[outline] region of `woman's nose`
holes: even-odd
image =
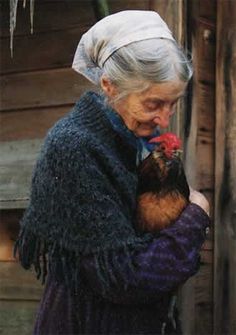
[[[154,121],[156,124],[157,125],[161,128],[163,129],[168,127],[169,125],[169,119],[171,118],[167,117],[163,118],[164,117],[158,117],[154,119]]]
[[[171,106],[167,105],[166,104],[162,110],[161,110],[159,114],[154,120],[155,123],[161,128],[167,128],[169,125],[171,114],[172,116],[172,111]]]

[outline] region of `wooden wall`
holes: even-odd
[[[1,119],[0,136],[1,164],[0,183],[0,205],[1,211],[0,234],[0,333],[4,335],[20,334],[24,335],[31,334],[36,311],[42,292],[42,286],[35,278],[35,274],[23,270],[12,257],[12,247],[19,228],[19,221],[28,202],[31,172],[41,144],[48,130],[54,122],[68,111],[83,90],[89,87],[88,83],[70,69],[72,59],[77,43],[83,32],[87,30],[90,25],[96,21],[95,15],[88,1],[84,1],[80,5],[74,1],[35,1],[34,34],[30,35],[29,3],[24,11],[21,0],[18,5],[17,24],[14,39],[14,58],[11,60],[9,44],[9,12],[8,1],[1,2],[1,27],[0,31],[1,53],[0,67],[1,77],[0,81],[1,89],[0,114]]]
[[[232,335],[236,334],[236,228],[236,93],[236,0],[217,1],[217,49],[216,84],[216,138],[215,201],[215,260],[214,283],[214,331],[215,335],[228,334]]]
[[[194,75],[192,85],[192,92],[191,107],[188,112],[190,114],[187,119],[190,122],[186,124],[187,140],[187,147],[186,168],[188,179],[192,187],[202,192],[208,199],[210,203],[212,220],[213,222],[214,204],[214,184],[215,140],[215,69],[216,45],[215,41],[216,25],[216,2],[213,0],[195,0],[188,3],[188,30],[189,46],[192,54],[194,69]],[[187,284],[184,288],[183,293],[183,314],[185,317],[184,330],[187,335],[196,334],[200,335],[207,334],[212,334],[213,328],[213,239],[214,227],[212,226],[206,242],[203,247],[201,252],[202,262],[200,270]]]
[[[199,273],[186,284],[181,293],[181,311],[185,335],[205,335],[212,334],[214,330],[217,335],[235,335],[235,281],[233,270],[235,263],[235,194],[228,192],[230,201],[226,212],[220,205],[223,185],[231,185],[226,189],[234,188],[233,162],[236,154],[233,150],[235,141],[235,99],[232,92],[235,85],[235,72],[230,73],[229,69],[235,69],[235,48],[231,47],[235,38],[235,0],[116,0],[108,1],[111,13],[124,9],[156,9],[168,23],[178,41],[185,45],[192,51],[195,74],[191,90],[192,94],[178,108],[182,111],[174,121],[172,127],[185,138],[187,151],[186,164],[188,178],[192,186],[204,193],[210,201],[212,210],[212,221],[216,226],[214,243],[214,225],[202,250],[202,263]],[[0,69],[1,76],[0,127],[1,172],[0,177],[0,302],[0,333],[4,335],[15,334],[30,335],[35,314],[42,291],[42,287],[35,279],[33,273],[22,270],[12,257],[12,247],[19,228],[19,221],[28,202],[31,171],[43,139],[47,131],[56,120],[68,112],[83,91],[93,87],[85,79],[71,70],[71,64],[77,44],[83,32],[96,22],[97,14],[88,0],[72,1],[57,1],[41,0],[35,2],[34,35],[30,35],[29,6],[24,10],[20,0],[18,7],[17,24],[14,40],[14,59],[10,57],[9,41],[8,0],[0,4],[2,13],[0,35],[1,50]],[[221,286],[222,282],[228,293],[226,300]],[[224,243],[231,248],[222,247],[221,236],[224,236]],[[216,265],[213,279],[213,258]],[[217,67],[217,82],[214,74]],[[213,302],[213,292],[215,299],[215,306]],[[227,309],[222,308],[226,302]]]

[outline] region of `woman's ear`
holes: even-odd
[[[117,94],[117,90],[116,86],[112,83],[111,82],[107,77],[103,75],[100,80],[101,87],[105,94],[110,98],[114,98]]]

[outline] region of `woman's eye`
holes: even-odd
[[[157,109],[161,108],[162,104],[161,102],[147,102],[145,105],[148,110],[153,111],[157,110]]]

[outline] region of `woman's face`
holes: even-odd
[[[154,84],[149,88],[143,92],[139,93],[132,93],[120,100],[114,103],[113,107],[117,111],[124,121],[127,127],[139,137],[145,137],[153,134],[157,126],[161,128],[167,128],[171,117],[174,113],[176,105],[179,98],[184,95],[187,84],[181,81],[174,81],[158,84]],[[115,95],[115,90],[111,90],[114,99]]]

